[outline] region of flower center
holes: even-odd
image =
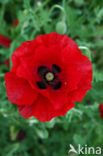
[[[45,77],[47,81],[52,81],[54,78],[54,74],[51,72],[47,72],[49,73],[46,73]]]
[[[37,70],[38,75],[41,77],[41,81],[37,81],[37,84],[40,89],[46,89],[47,87],[48,86],[49,86],[54,89],[57,90],[61,88],[62,82],[59,80],[58,73],[61,72],[61,69],[58,65],[54,64],[53,63],[51,71],[48,67],[44,66],[39,66]]]

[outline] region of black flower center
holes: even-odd
[[[41,81],[38,81],[37,84],[40,89],[46,89],[48,84],[51,88],[52,88],[56,90],[60,88],[61,88],[62,83],[61,82],[58,77],[58,73],[61,72],[61,69],[58,65],[54,64],[52,66],[52,70],[51,70],[47,67],[46,66],[42,66],[38,67],[37,72],[41,78]]]

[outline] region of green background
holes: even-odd
[[[73,153],[68,154],[69,148],[70,150],[69,144],[72,144],[76,149],[80,143],[82,147],[86,145],[94,147],[100,146],[103,150],[103,119],[101,119],[99,109],[99,104],[103,102],[103,0],[65,0],[61,1],[57,0],[44,0],[40,1],[26,0],[0,0],[0,34],[7,36],[8,38],[12,39],[12,43],[9,49],[2,46],[0,46],[0,156],[77,156]],[[92,58],[93,70],[93,82],[92,84],[93,88],[88,92],[86,96],[81,103],[76,103],[76,107],[71,110],[63,117],[58,117],[49,122],[41,123],[35,118],[31,118],[27,120],[20,116],[17,107],[9,102],[7,98],[4,79],[4,74],[10,70],[7,66],[3,64],[4,61],[11,58],[11,56],[14,51],[22,42],[36,38],[37,35],[50,33],[51,32],[58,32],[70,36],[79,46],[84,47],[84,51],[82,47],[82,53],[88,56],[88,52],[91,53]],[[15,19],[19,19],[19,24],[17,27],[13,25]],[[22,134],[22,140],[20,140],[19,135]],[[99,155],[102,156],[103,154]]]

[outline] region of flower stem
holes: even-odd
[[[0,77],[4,77],[5,74],[1,73],[0,76]]]
[[[52,11],[56,8],[60,9],[63,14],[63,20],[65,20],[66,16],[66,15],[65,11],[63,7],[59,5],[52,5],[54,6],[50,9],[49,13],[49,17],[51,15]]]
[[[65,4],[65,0],[62,0],[62,5],[64,9]]]
[[[89,48],[84,46],[79,46],[79,49],[84,50],[86,50],[88,54],[87,53],[88,58],[92,61],[91,52]]]
[[[35,13],[37,13],[37,11],[44,7],[46,4],[47,6],[47,2],[48,4],[50,0],[45,0],[40,7],[35,8],[34,14]]]

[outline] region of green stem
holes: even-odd
[[[43,3],[42,4],[40,7],[35,8],[34,14],[35,13],[46,5],[47,5],[47,3],[51,0],[47,0]]]
[[[3,19],[5,11],[5,6],[6,8],[5,4],[3,5],[2,5],[0,18],[0,21],[3,21]]]
[[[52,12],[55,8],[60,9],[63,14],[63,18],[65,21],[66,15],[65,11],[63,7],[59,5],[52,5],[54,6],[50,9],[49,13],[49,17],[50,16]]]
[[[88,57],[92,62],[91,52],[89,48],[84,46],[80,46],[79,49],[84,50],[86,50],[88,53]]]
[[[62,0],[62,5],[64,9],[65,4],[65,0]]]
[[[0,77],[4,77],[5,74],[1,73],[0,76]]]

